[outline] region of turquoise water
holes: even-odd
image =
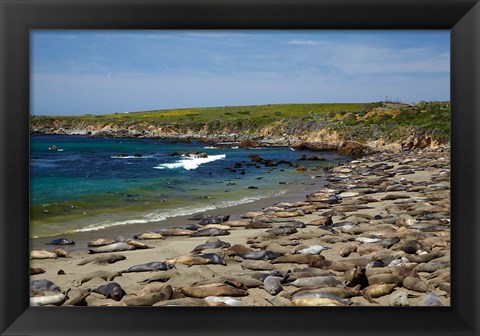
[[[217,148],[199,143],[176,143],[172,140],[146,139],[105,138],[53,135],[31,135],[31,170],[30,191],[31,207],[31,237],[47,236],[65,233],[95,230],[118,225],[153,222],[206,210],[217,209],[283,194],[293,185],[304,182],[321,172],[313,170],[344,159],[334,152],[315,153],[308,151],[294,151],[288,147],[241,149],[235,147]],[[284,164],[274,167],[247,165],[253,163],[247,155],[260,155],[263,159],[291,161],[294,165],[301,164],[310,169],[305,172],[299,172],[293,167]],[[171,152],[208,152],[208,158],[169,156]],[[303,155],[322,155],[327,161],[297,161]],[[48,150],[53,145],[58,146],[58,151]]]

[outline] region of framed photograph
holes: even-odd
[[[272,1],[141,2],[112,0],[87,2],[1,1],[1,58],[1,235],[0,329],[3,335],[44,334],[402,334],[475,335],[479,333],[478,244],[479,59],[480,9],[477,1],[384,2]]]

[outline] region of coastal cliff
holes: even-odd
[[[80,135],[103,137],[173,138],[180,139],[196,139],[207,142],[248,142],[251,146],[257,144],[264,146],[288,146],[318,150],[343,150],[345,154],[373,150],[399,150],[403,148],[417,148],[436,147],[449,143],[450,121],[450,102],[422,102],[414,104],[378,102],[367,104],[292,104],[184,109],[118,113],[107,115],[63,116],[32,116],[30,120],[30,133]]]

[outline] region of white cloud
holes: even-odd
[[[287,44],[298,45],[311,45],[309,46],[316,45],[323,45],[324,43],[323,41],[305,40],[291,40],[287,42]]]

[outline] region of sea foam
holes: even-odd
[[[200,158],[196,156],[192,155],[185,157],[178,161],[173,163],[169,163],[161,164],[156,166],[152,168],[159,169],[163,169],[167,168],[169,169],[182,168],[186,170],[193,170],[198,168],[202,164],[219,160],[223,159],[227,156],[224,154],[219,155],[212,155],[205,158]]]
[[[157,212],[143,214],[136,218],[119,221],[107,221],[91,224],[82,228],[71,231],[74,232],[87,232],[99,230],[115,226],[129,225],[134,224],[139,224],[162,221],[166,219],[181,216],[189,215],[210,210],[220,209],[253,202],[265,198],[269,198],[285,194],[288,190],[277,190],[275,191],[265,192],[235,200],[231,200],[221,201],[214,204],[199,204],[198,206],[188,207],[181,207],[174,209],[164,210]]]

